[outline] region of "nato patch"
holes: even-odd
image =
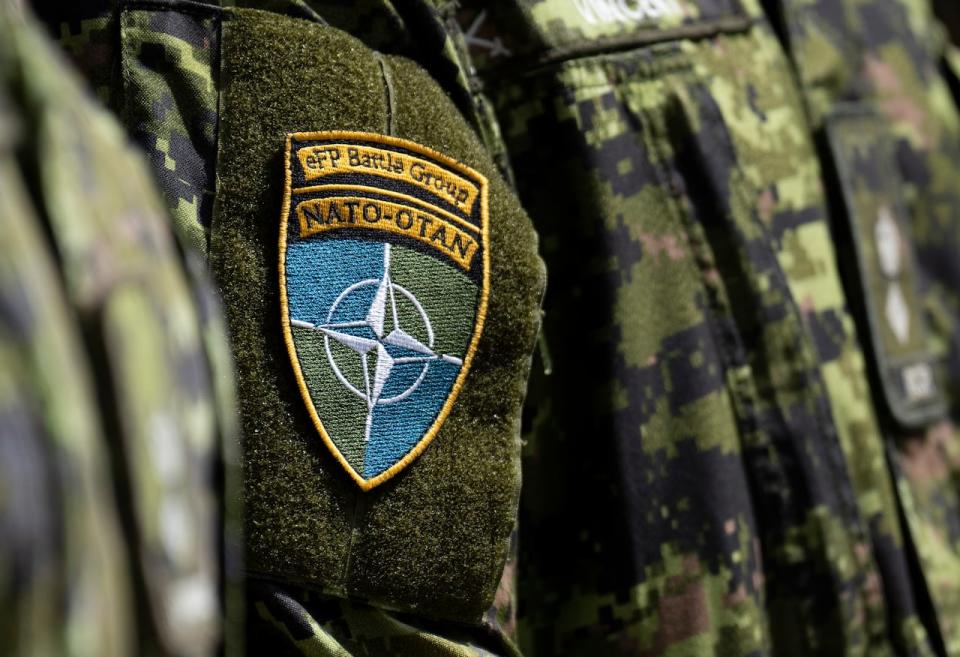
[[[448,416],[471,365],[484,322],[489,291],[488,189],[486,177],[453,159],[411,141],[370,133],[336,131],[288,134],[285,155],[285,190],[280,224],[279,257],[282,326],[291,362],[306,407],[322,440],[361,488],[367,491],[398,473],[426,448]]]

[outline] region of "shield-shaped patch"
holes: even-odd
[[[359,485],[367,491],[401,471],[425,449],[447,417],[470,368],[485,318],[489,286],[487,179],[483,175],[449,157],[411,141],[371,133],[317,132],[289,134],[285,145],[286,183],[281,217],[279,270],[283,332],[302,397],[322,440]]]

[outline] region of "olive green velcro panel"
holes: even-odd
[[[238,368],[245,447],[247,566],[254,574],[307,586],[333,595],[360,598],[388,608],[452,620],[477,621],[492,601],[514,522],[519,488],[519,415],[536,334],[544,275],[532,226],[476,138],[440,88],[411,62],[376,55],[350,36],[328,27],[254,10],[231,10],[224,21],[222,123],[218,169],[219,187],[211,238],[210,259],[224,296]],[[283,337],[278,269],[285,141],[288,134],[331,130],[376,133],[411,140],[470,166],[489,179],[489,303],[476,354],[451,411],[426,449],[401,472],[369,491],[363,491],[325,445],[301,395]]]

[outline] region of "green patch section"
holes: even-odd
[[[436,353],[453,355],[464,359],[475,322],[479,295],[478,287],[456,268],[445,264],[437,259],[409,249],[395,247],[392,252],[391,274],[393,282],[412,292],[417,298],[431,322],[434,333],[433,349]],[[418,326],[423,323],[411,303],[397,303],[401,326]]]
[[[342,385],[331,368],[326,353],[323,335],[317,331],[293,326],[291,330],[300,363],[301,370],[315,408],[326,431],[351,466],[358,471],[362,471],[364,455],[364,430],[367,411],[366,402]],[[331,339],[329,347],[344,376],[355,385],[363,386],[362,363],[357,353]]]

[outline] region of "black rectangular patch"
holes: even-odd
[[[907,428],[917,428],[930,424],[942,416],[946,407],[933,356],[928,346],[928,329],[918,288],[917,269],[910,233],[909,216],[901,194],[902,183],[896,165],[893,139],[883,118],[868,109],[857,106],[837,108],[826,120],[826,132],[843,210],[837,218],[845,235],[847,247],[839,249],[840,263],[846,275],[848,298],[859,307],[863,339],[868,339],[872,374],[879,382],[889,412],[896,421]]]

